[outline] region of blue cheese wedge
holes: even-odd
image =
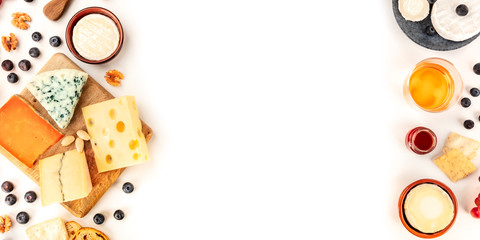
[[[28,83],[26,87],[41,104],[46,109],[48,113],[61,129],[66,128],[70,122],[73,116],[75,108],[79,100],[88,77],[88,73],[73,69],[60,69],[46,72],[36,75],[33,80]]]

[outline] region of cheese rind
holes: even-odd
[[[50,220],[34,225],[26,229],[26,232],[29,240],[68,240],[68,233],[66,229],[64,221],[60,218],[55,218]]]
[[[401,14],[406,20],[413,21],[415,22],[420,21],[424,19],[428,16],[430,8],[430,5],[427,0],[399,0],[398,3],[398,7]]]
[[[70,122],[74,114],[75,108],[79,100],[82,93],[82,90],[88,78],[88,74],[79,70],[71,69],[60,69],[41,73],[35,76],[32,81],[28,82],[26,87],[41,104],[46,109],[48,113],[61,129],[66,128]]]
[[[103,172],[138,164],[149,160],[149,156],[145,137],[142,131],[142,127],[134,96],[124,96],[103,102],[84,107],[82,109],[88,132],[91,138],[92,149],[93,149],[98,172]]]
[[[107,58],[115,51],[119,44],[120,40],[120,34],[117,26],[113,20],[108,17],[101,14],[89,14],[78,21],[73,30],[73,34],[72,38],[75,49],[80,55],[89,60],[101,60]]]
[[[43,206],[49,205],[55,203],[70,201],[85,197],[90,193],[92,186],[90,175],[84,152],[81,153],[76,150],[73,150],[62,153],[46,158],[40,160],[39,168],[40,176],[41,200]]]
[[[48,121],[43,118],[24,100],[20,96],[14,95],[0,109],[0,145],[9,153],[29,168],[33,166],[35,160],[51,146],[61,139],[64,136],[54,128]]]
[[[447,192],[435,184],[425,183],[412,188],[406,196],[404,204],[404,213],[409,224],[416,229],[424,233],[435,233],[447,227],[454,218],[454,207],[453,202]]]

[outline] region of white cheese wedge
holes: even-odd
[[[72,39],[75,50],[83,57],[90,60],[101,60],[107,58],[115,51],[119,44],[120,35],[117,26],[113,20],[101,14],[89,14],[78,21],[73,30],[73,34]]]
[[[60,69],[41,73],[35,76],[32,81],[28,82],[26,87],[41,104],[46,109],[48,113],[61,129],[66,128],[70,122],[74,114],[75,108],[79,100],[82,93],[82,90],[88,78],[88,74],[79,70],[71,69]]]
[[[66,229],[64,221],[60,218],[55,218],[50,220],[34,225],[26,229],[26,232],[29,240],[68,240],[68,233]]]
[[[424,233],[435,233],[447,227],[454,218],[454,208],[452,200],[446,191],[434,184],[424,183],[426,184],[421,184],[411,189],[408,193],[404,203],[404,213],[409,224],[416,229]]]
[[[142,131],[142,127],[134,96],[124,96],[81,108],[82,110],[88,132],[91,138],[90,140],[94,154],[98,172],[103,172],[138,164],[149,160],[149,156],[145,137]]]
[[[430,5],[428,1],[429,0],[399,0],[398,3],[398,7],[401,14],[406,20],[412,21],[417,22],[415,21],[420,21],[424,19],[428,16],[430,9]]]
[[[46,158],[40,160],[39,165],[41,200],[43,206],[49,205],[55,203],[70,201],[82,198],[88,196],[92,188],[92,185],[89,171],[84,152],[81,153],[76,150],[73,150],[62,153]]]
[[[480,32],[480,4],[478,0],[437,0],[432,7],[431,16],[432,25],[440,36],[451,41],[463,41],[468,39]],[[466,5],[468,8],[468,14],[465,16],[461,16],[456,13],[456,8],[462,4]]]

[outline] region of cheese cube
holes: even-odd
[[[73,150],[62,153],[46,158],[40,160],[39,164],[40,180],[41,196],[42,206],[50,205],[50,204],[76,200],[88,196],[92,188],[92,186],[89,171],[84,152],[81,153],[76,150]]]
[[[29,240],[68,240],[68,233],[64,221],[60,218],[55,218],[50,220],[34,225],[26,229],[26,232]]]
[[[91,138],[92,149],[93,149],[98,172],[103,172],[135,165],[149,160],[147,146],[144,134],[142,132],[142,127],[134,96],[124,96],[92,105],[84,107],[82,109],[88,132]]]

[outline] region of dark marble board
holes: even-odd
[[[453,41],[445,39],[436,33],[432,36],[426,35],[425,30],[427,27],[432,25],[430,17],[430,13],[424,20],[418,22],[414,22],[405,20],[401,14],[398,8],[398,0],[392,0],[393,13],[398,24],[401,29],[411,40],[419,45],[432,50],[443,51],[447,51],[457,49],[467,45],[477,38],[480,34],[480,33],[466,40],[458,42]],[[432,4],[430,4],[430,11],[432,7]]]

